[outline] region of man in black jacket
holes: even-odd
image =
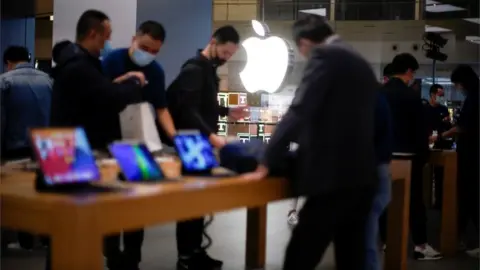
[[[199,130],[203,135],[207,136],[214,147],[219,148],[223,147],[226,142],[224,138],[216,134],[218,129],[217,125],[219,116],[230,116],[236,119],[244,118],[246,114],[246,107],[228,108],[220,106],[217,100],[217,96],[219,89],[219,79],[217,75],[217,68],[226,63],[237,50],[240,37],[235,29],[231,26],[223,26],[215,31],[209,43],[204,49],[199,51],[196,57],[189,59],[183,66],[180,73],[168,89],[167,94],[168,107],[174,121],[175,126],[178,130],[187,129]],[[205,270],[216,269],[222,266],[222,262],[209,257],[202,246],[204,227],[204,217],[177,223],[177,246],[179,259],[177,265],[177,269],[194,269]]]
[[[414,155],[412,161],[411,184],[410,219],[410,228],[413,241],[415,245],[414,252],[414,258],[420,260],[434,260],[442,258],[442,255],[429,245],[427,239],[426,211],[423,199],[423,184],[422,179],[424,166],[427,160],[429,151],[429,129],[426,119],[427,115],[420,96],[409,85],[414,79],[415,73],[419,66],[417,61],[411,54],[403,53],[396,56],[392,61],[393,71],[393,75],[387,83],[382,87],[390,107],[393,124],[393,152],[402,153],[409,153]]]
[[[259,179],[264,177],[281,162],[288,145],[293,141],[298,141],[297,155],[292,186],[295,195],[304,195],[308,198],[299,213],[299,221],[293,232],[287,248],[283,270],[313,270],[320,261],[330,242],[334,241],[337,269],[363,269],[365,264],[365,232],[366,224],[378,183],[376,175],[376,164],[374,148],[374,108],[379,84],[368,62],[337,36],[324,18],[316,15],[308,15],[296,22],[293,27],[294,39],[301,53],[309,58],[300,84],[290,107],[277,127],[266,150],[265,159],[256,171],[244,177],[248,179]]]
[[[109,19],[102,11],[88,10],[82,14],[77,23],[76,32],[76,43],[64,41],[57,44],[53,50],[54,59],[56,66],[51,74],[54,79],[51,110],[51,126],[56,127],[83,127],[93,148],[103,150],[107,149],[108,144],[121,138],[119,122],[119,113],[128,105],[142,100],[141,89],[145,82],[144,74],[140,72],[130,72],[117,78],[113,81],[103,74],[102,67],[99,57],[106,42],[110,39],[111,31]],[[107,265],[110,270],[124,269],[129,270],[136,270],[133,268],[123,268],[122,262],[117,258],[108,258]],[[49,258],[47,254],[47,270],[50,266]]]
[[[141,88],[145,83],[144,75],[140,72],[130,72],[117,78],[113,81],[103,74],[102,67],[99,57],[106,42],[110,39],[111,29],[109,18],[102,11],[88,10],[83,13],[79,19],[76,30],[76,43],[59,42],[59,48],[53,48],[56,55],[56,66],[52,74],[54,79],[51,110],[51,126],[82,126],[85,130],[93,149],[106,149],[107,145],[113,141],[121,138],[119,127],[119,114],[127,105],[141,100]]]

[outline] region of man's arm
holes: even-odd
[[[303,77],[292,102],[287,112],[277,126],[271,138],[265,154],[263,163],[268,167],[272,164],[276,163],[282,156],[290,142],[295,141],[305,121],[311,117],[317,108],[323,104],[323,100],[330,86],[330,72],[327,68],[327,65],[321,52],[317,51],[308,62]]]
[[[178,109],[181,116],[182,125],[193,129],[197,129],[201,131],[201,133],[208,135],[215,132],[210,128],[201,115],[199,111],[200,109],[201,92],[203,85],[203,71],[199,66],[192,64],[187,64],[181,71],[177,80],[179,89],[175,89],[183,94],[179,104],[181,107],[175,109]]]
[[[152,93],[152,97],[151,101],[156,111],[158,120],[163,129],[171,139],[176,134],[176,130],[171,116],[167,107],[166,97],[165,82],[165,74],[162,68],[158,65],[155,65],[156,73],[153,80],[148,83],[154,84],[152,88],[156,92]]]
[[[95,100],[91,100],[100,106],[112,106],[119,114],[127,105],[142,101],[141,90],[142,86],[134,81],[127,81],[121,84],[114,83],[106,76],[98,70],[88,65],[75,67],[70,71],[73,76],[77,76],[76,81],[84,82],[86,86],[83,92],[79,94],[86,95],[89,97],[95,96]]]

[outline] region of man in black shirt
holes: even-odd
[[[109,143],[121,138],[118,128],[119,114],[127,105],[141,100],[141,89],[145,82],[145,78],[142,72],[130,72],[120,76],[113,80],[104,75],[99,57],[112,32],[109,17],[102,12],[95,10],[87,10],[79,18],[76,28],[76,43],[65,41],[59,42],[53,49],[54,60],[57,64],[51,74],[54,79],[51,109],[51,125],[55,127],[74,127],[79,126],[84,128],[92,148],[105,150]],[[47,252],[46,270],[50,269],[50,257]]]
[[[448,109],[444,104],[446,103],[444,96],[444,90],[442,86],[438,84],[433,84],[430,89],[430,97],[426,106],[428,117],[428,125],[432,135],[431,142],[433,142],[435,133],[440,134],[448,130],[452,127],[451,120]],[[439,166],[434,166],[433,170],[435,185],[435,207],[440,209],[441,207],[443,188],[443,167]],[[434,145],[434,149],[450,149],[452,140],[448,140],[444,138],[435,140]]]
[[[438,136],[441,137],[449,137],[457,134],[457,156],[458,176],[457,180],[458,184],[459,212],[459,230],[461,234],[465,233],[469,221],[471,220],[477,232],[479,231],[479,187],[480,177],[479,175],[480,153],[479,114],[479,97],[480,81],[477,73],[469,65],[459,65],[452,73],[451,80],[454,84],[456,89],[465,95],[465,99],[462,105],[459,118],[454,127]],[[467,254],[478,258],[480,255],[480,250],[477,243],[476,248],[467,251]]]
[[[142,72],[129,72],[113,80],[104,75],[99,58],[102,50],[109,39],[112,31],[109,19],[103,12],[95,10],[87,10],[80,16],[76,29],[76,43],[59,42],[60,49],[53,47],[56,54],[56,66],[52,74],[54,79],[51,110],[51,125],[56,127],[63,126],[67,127],[80,126],[84,128],[91,144],[94,149],[106,149],[108,144],[120,138],[120,132],[118,128],[119,114],[127,105],[141,100],[141,89],[145,82],[145,78]]]
[[[442,86],[438,84],[435,84],[431,86],[429,94],[430,94],[430,98],[427,107],[428,113],[428,124],[431,131],[437,131],[437,134],[440,134],[452,128],[451,119],[448,109],[445,105],[446,101],[444,95],[444,90]],[[435,143],[435,148],[444,149],[451,148],[446,146],[444,140],[437,140]]]
[[[392,61],[393,71],[393,75],[388,82],[383,87],[387,100],[390,106],[393,123],[393,131],[394,137],[393,148],[393,152],[408,153],[414,154],[412,161],[411,184],[410,221],[410,228],[414,244],[414,258],[420,260],[433,260],[442,258],[442,255],[431,247],[427,242],[426,211],[423,199],[423,168],[425,164],[429,153],[428,142],[429,134],[426,119],[426,113],[420,97],[409,85],[414,79],[415,73],[419,66],[417,61],[411,54],[403,53],[396,56]]]
[[[238,32],[231,26],[223,26],[215,31],[209,43],[204,49],[199,51],[196,57],[189,59],[183,66],[178,76],[169,87],[167,93],[167,99],[168,107],[174,121],[175,127],[180,130],[182,129],[199,130],[203,135],[207,136],[214,147],[220,148],[226,144],[225,138],[217,135],[217,124],[219,116],[228,116],[238,119],[246,117],[246,107],[228,108],[220,106],[217,100],[217,96],[219,89],[219,79],[217,75],[217,68],[227,62],[237,50],[240,38]],[[222,262],[209,257],[202,246],[204,227],[204,217],[177,223],[177,246],[179,259],[177,265],[177,269],[198,269],[205,270],[216,269],[222,266]]]

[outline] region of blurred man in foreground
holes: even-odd
[[[256,171],[245,175],[246,179],[261,179],[268,175],[269,171],[280,164],[291,141],[298,141],[297,157],[295,161],[294,176],[291,180],[294,195],[307,196],[306,202],[299,213],[299,221],[293,232],[285,254],[283,270],[314,270],[321,260],[326,249],[330,243],[334,241],[337,269],[342,270],[363,268],[365,264],[365,230],[374,195],[377,189],[376,165],[374,147],[374,122],[375,92],[379,87],[378,82],[368,62],[335,34],[325,18],[315,15],[308,15],[296,22],[293,27],[293,36],[300,52],[308,58],[304,75],[290,107],[277,127],[268,145],[264,159]]]

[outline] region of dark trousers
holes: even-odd
[[[123,232],[123,233],[105,237],[104,242],[104,254],[107,259],[107,266],[111,270],[120,269],[136,269],[141,261],[141,250],[144,238],[144,229],[139,229],[141,230],[127,231]],[[120,240],[123,236],[123,252],[120,248]]]
[[[417,160],[412,160],[411,177],[411,186],[410,209],[410,229],[412,237],[412,240],[415,245],[421,245],[427,243],[427,216],[426,209],[423,198],[424,194],[423,189],[424,189],[423,182],[423,170],[426,162],[423,160]]]
[[[289,243],[287,247],[283,268],[285,270],[314,270],[321,260],[326,249],[331,242],[334,242],[335,251],[336,269],[341,270],[360,270],[365,268],[366,239],[365,234],[365,230],[373,199],[376,191],[376,187],[370,186],[366,187],[339,190],[334,192],[308,197],[303,207],[299,213],[299,222],[294,229]]]
[[[427,243],[427,216],[426,209],[423,198],[423,169],[426,161],[422,160],[412,159],[411,178],[411,185],[410,208],[410,212],[409,225],[413,243],[416,245],[421,245]],[[387,229],[387,210],[381,216],[379,222],[380,237],[383,243],[386,243]]]
[[[480,230],[479,225],[479,183],[480,179],[479,172],[479,159],[478,152],[471,154],[459,152],[457,154],[457,166],[458,180],[457,178],[458,189],[459,231],[462,234],[466,233],[467,225],[471,220],[477,232]]]
[[[387,230],[387,210],[385,210],[382,214],[379,219],[379,235],[380,239],[383,244],[386,244]]]
[[[203,217],[199,218],[185,221],[177,222],[176,229],[176,236],[177,244],[178,256],[185,256],[187,257],[198,251],[202,248],[203,234],[205,227],[204,223],[205,221]]]

